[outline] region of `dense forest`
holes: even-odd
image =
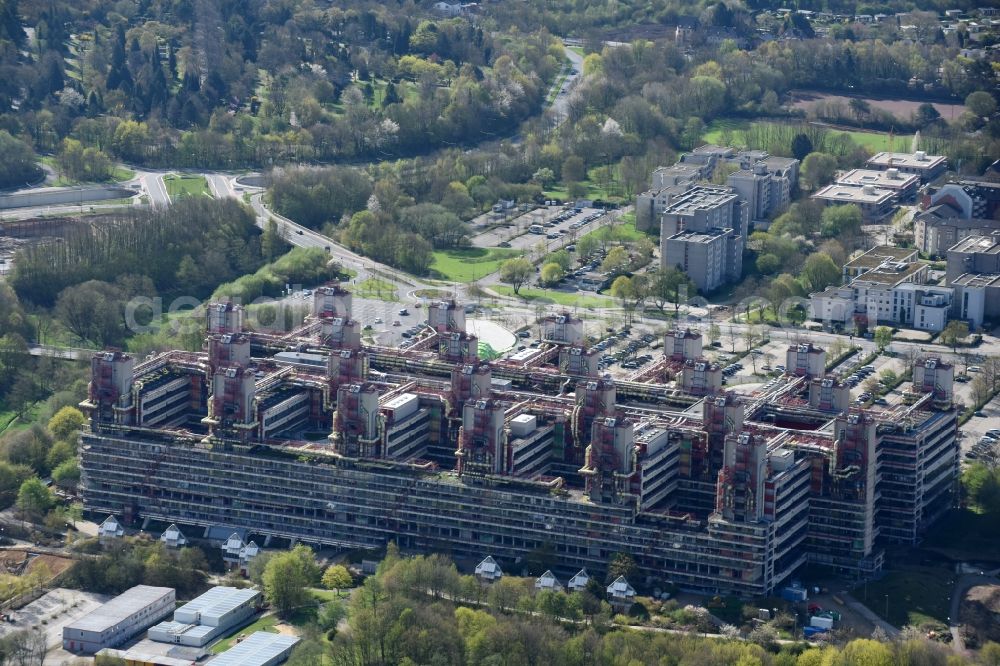
[[[284,161],[365,158],[421,152],[438,145],[481,141],[484,135],[501,136],[538,109],[563,61],[561,45],[545,32],[490,33],[464,19],[420,20],[425,13],[412,3],[350,2],[343,6],[323,8],[311,2],[212,0],[173,2],[67,2],[28,3],[0,0],[0,128],[29,142],[40,153],[65,151],[67,137],[110,156],[138,164],[213,167],[259,166]]]

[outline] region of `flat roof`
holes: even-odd
[[[697,210],[705,210],[724,205],[738,198],[737,194],[729,188],[696,185],[674,198],[664,210],[664,214],[689,214]]]
[[[991,235],[987,236],[969,236],[959,241],[948,250],[950,251],[982,254],[995,254],[1000,253],[1000,235]]]
[[[896,261],[900,262],[908,260],[916,254],[916,250],[885,245],[875,247],[861,255],[851,260],[845,264],[845,268],[851,267],[862,268],[873,268],[877,267],[886,261]]]
[[[892,190],[874,187],[868,188],[851,185],[845,185],[834,183],[824,187],[811,196],[814,198],[846,203],[881,203],[892,198],[896,194]]]
[[[173,597],[175,592],[172,588],[138,585],[121,594],[93,611],[65,626],[64,630],[76,630],[100,633],[124,621],[129,617],[169,595]]]
[[[286,652],[291,650],[299,641],[298,637],[289,635],[258,631],[228,650],[208,662],[212,666],[262,666]]]
[[[886,168],[895,167],[899,167],[923,169],[929,169],[945,162],[946,157],[938,155],[928,155],[922,151],[918,151],[914,153],[880,152],[874,155],[868,160],[868,164]]]
[[[871,185],[887,189],[904,189],[911,186],[915,186],[919,181],[919,175],[902,172],[891,172],[887,170],[861,169],[853,169],[843,174],[836,179],[838,184],[857,186]]]
[[[905,263],[900,267],[887,263],[866,272],[856,278],[852,283],[857,282],[868,282],[893,285],[897,284],[907,279],[926,267],[926,265],[918,262]]]
[[[949,284],[970,287],[996,287],[1000,288],[1000,274],[986,273],[965,273],[953,280]]]
[[[243,589],[225,586],[216,586],[178,608],[176,612],[200,612],[203,617],[220,617],[236,608],[260,595],[259,591],[253,588]]]
[[[722,229],[714,228],[703,231],[685,230],[671,236],[666,240],[670,240],[689,243],[709,243],[724,237],[727,232],[731,232],[731,229]]]

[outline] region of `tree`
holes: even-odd
[[[325,588],[335,590],[339,596],[341,589],[349,587],[353,584],[353,579],[347,568],[342,565],[336,564],[328,567],[323,574],[322,581]]]
[[[504,261],[500,266],[499,271],[499,278],[503,282],[511,285],[515,294],[519,294],[520,289],[534,273],[534,265],[527,259],[521,257]]]
[[[914,114],[914,123],[921,128],[925,128],[938,122],[941,120],[941,116],[933,104],[924,102],[920,105]]]
[[[57,441],[64,441],[74,439],[85,420],[84,414],[74,407],[67,406],[62,408],[49,420],[48,425],[49,430]]]
[[[800,181],[806,190],[813,190],[831,182],[837,167],[837,160],[833,155],[817,152],[813,152],[806,156],[801,165]]]
[[[977,91],[969,94],[965,100],[965,105],[969,111],[978,117],[983,118],[993,115],[997,109],[997,104],[995,99],[989,92],[983,91]]]
[[[551,168],[546,167],[542,167],[533,174],[532,179],[544,187],[550,187],[555,180],[555,175]]]
[[[286,615],[293,610],[306,604],[310,596],[307,588],[315,583],[320,575],[312,552],[307,546],[298,545],[290,551],[275,554],[267,562],[262,575],[265,597],[280,614]]]
[[[609,250],[600,267],[602,271],[612,276],[618,276],[628,271],[631,261],[627,250],[620,245]]]
[[[879,352],[884,351],[886,347],[888,347],[892,340],[892,328],[885,326],[877,326],[873,334],[874,341]]]
[[[55,311],[58,318],[77,337],[101,347],[107,346],[121,341],[125,334],[122,295],[119,289],[105,282],[91,280],[79,285],[68,287],[61,292],[57,300]]]
[[[801,161],[805,159],[807,155],[813,152],[813,146],[812,142],[806,134],[802,133],[798,133],[793,137],[791,145],[791,151],[794,158]]]
[[[877,641],[869,639],[856,639],[847,644],[842,650],[839,663],[869,666],[892,666],[896,663],[890,647]]]
[[[638,569],[637,565],[634,559],[630,554],[623,552],[617,552],[612,557],[609,563],[606,579],[606,583],[611,583],[619,577],[623,576],[627,579],[634,576]]]
[[[563,268],[559,264],[552,262],[543,265],[540,272],[540,282],[547,286],[552,286],[558,283],[562,278],[564,274]]]
[[[821,217],[821,232],[823,236],[832,238],[856,236],[860,231],[863,219],[860,208],[855,204],[829,206],[824,210]]]
[[[966,338],[969,334],[969,327],[967,322],[959,320],[951,320],[941,332],[940,337],[942,343],[952,347],[954,353],[957,349],[958,343]]]
[[[586,179],[586,166],[584,160],[580,157],[576,155],[571,155],[564,160],[561,170],[562,180],[567,183],[572,182],[578,182]]]
[[[79,465],[75,459],[65,461],[53,469],[52,474],[52,478],[55,483],[62,488],[67,489],[73,488],[77,486],[80,480],[81,476]]]
[[[675,316],[678,312],[680,304],[685,303],[696,293],[696,286],[685,273],[676,268],[669,268],[657,272],[652,276],[648,294],[660,312],[664,312],[665,304],[670,303],[674,305]]]
[[[818,253],[813,253],[807,259],[802,271],[802,276],[808,283],[811,290],[820,291],[831,285],[840,283],[842,274],[840,270],[829,256]]]
[[[40,171],[37,165],[37,157],[34,152],[27,144],[13,136],[5,130],[0,130],[0,188],[26,186],[39,177]]]
[[[17,506],[29,519],[34,520],[41,518],[54,504],[54,499],[51,492],[41,480],[33,476],[22,483],[17,496]]]
[[[285,251],[287,244],[282,231],[283,227],[279,228],[278,224],[274,218],[270,218],[261,236],[261,251],[265,259],[270,262],[273,261]]]
[[[626,315],[626,324],[630,324],[635,307],[636,291],[632,279],[623,275],[616,278],[611,285],[610,292],[613,297],[620,300]]]
[[[711,322],[708,328],[707,336],[712,346],[721,339],[721,329],[715,322]]]

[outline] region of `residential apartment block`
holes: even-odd
[[[709,180],[721,164],[733,167],[737,170],[728,176],[727,183],[748,206],[748,224],[764,224],[787,207],[797,184],[799,161],[792,158],[776,157],[762,151],[738,151],[733,148],[705,144],[683,155],[678,163],[669,167],[661,167],[652,172],[650,189],[638,195],[636,201],[636,227],[643,231],[659,224],[659,218],[676,197],[681,196],[698,183]]]
[[[916,247],[921,251],[933,257],[943,257],[948,249],[966,238],[973,236],[987,236],[994,232],[1000,231],[1000,219],[962,218],[952,206],[945,204],[940,204],[914,215],[914,239]]]
[[[137,363],[123,352],[96,355],[85,408],[89,417],[81,444],[84,506],[91,515],[114,513],[130,524],[159,520],[192,530],[210,528],[347,548],[383,547],[390,539],[409,551],[442,552],[477,562],[490,555],[503,567],[545,546],[553,551],[552,575],[604,571],[615,552],[630,552],[647,584],[668,584],[709,593],[766,594],[789,581],[806,562],[853,576],[869,576],[881,569],[885,542],[913,542],[950,505],[958,468],[957,413],[939,387],[947,378],[922,383],[912,404],[882,409],[846,408],[811,386],[822,371],[822,349],[796,347],[795,371],[762,391],[742,396],[716,389],[703,369],[699,386],[708,396],[677,395],[660,381],[612,381],[593,374],[588,363],[576,366],[582,374],[567,374],[557,359],[566,342],[544,342],[535,355],[455,365],[438,343],[451,333],[423,327],[411,348],[336,348],[320,335],[327,312],[318,308],[301,328],[284,335],[246,331],[252,355],[223,370],[252,381],[218,381],[212,358],[232,357],[218,349],[212,353],[168,352]],[[166,425],[142,426],[139,411],[150,385],[144,378],[164,371],[185,379],[189,388],[187,406]],[[264,427],[261,406],[277,396],[302,396],[310,408],[272,431]],[[675,334],[661,364],[687,365],[698,348],[688,332]],[[302,350],[331,359],[365,359],[352,363],[298,364],[274,356],[279,350]],[[905,493],[889,493],[893,483],[908,483]],[[168,396],[144,401],[151,411]]]

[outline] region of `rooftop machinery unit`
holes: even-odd
[[[505,409],[499,402],[491,400],[481,400],[474,402],[467,402],[463,408],[462,425],[459,436],[459,445],[456,455],[458,459],[458,471],[460,475],[465,474],[481,475],[502,473],[504,468],[503,452],[507,434],[505,430]]]
[[[464,405],[470,401],[488,400],[491,396],[492,382],[492,373],[490,365],[486,363],[480,364],[467,364],[453,366],[451,373],[451,408],[456,416],[462,415]]]
[[[373,384],[357,384],[340,385],[337,395],[337,408],[334,414],[333,431],[329,438],[336,452],[346,457],[357,458],[374,458],[380,455],[378,444],[380,438],[379,427],[379,391]]]
[[[361,347],[361,323],[338,315],[337,317],[324,317],[320,319],[320,344],[329,349],[359,351]]]
[[[708,397],[703,402],[703,421],[708,440],[708,474],[714,474],[724,465],[724,459],[725,441],[727,437],[740,435],[744,431],[745,411],[744,402],[735,393],[724,392]]]
[[[478,337],[462,332],[449,332],[438,336],[438,356],[443,360],[458,363],[475,363],[478,359]]]
[[[219,368],[226,367],[236,367],[247,368],[251,360],[250,336],[240,333],[227,333],[223,334],[210,334],[207,340],[209,365],[212,372]]]
[[[132,390],[134,379],[135,360],[131,355],[118,351],[107,351],[94,354],[91,361],[91,380],[88,387],[88,404],[92,410],[92,416],[98,423],[130,425],[132,418]]]
[[[210,397],[208,415],[201,421],[209,426],[211,434],[231,434],[241,441],[246,441],[257,425],[254,412],[255,390],[255,379],[252,373],[240,367],[223,367],[215,370],[213,377],[212,392]]]
[[[600,360],[598,352],[594,348],[588,349],[575,346],[571,347],[559,347],[559,373],[573,376],[594,377],[598,376],[598,368]]]
[[[427,323],[437,334],[456,333],[466,333],[466,315],[464,307],[453,300],[432,302],[428,307]]]
[[[725,441],[724,467],[718,472],[718,483],[716,499],[716,512],[729,521],[750,522],[758,522],[763,517],[764,501],[764,487],[767,475],[767,453],[766,440],[746,432],[735,436],[728,436]]]
[[[352,315],[352,293],[338,285],[327,285],[316,288],[313,295],[313,315],[319,318],[333,318],[338,317],[350,319]]]
[[[585,446],[591,435],[594,422],[598,419],[615,416],[616,390],[614,382],[609,379],[598,379],[578,382],[576,386],[576,405],[572,414],[574,434],[578,448]]]
[[[629,491],[629,476],[635,471],[633,449],[635,444],[633,422],[625,417],[607,417],[595,421],[590,443],[586,450],[584,467],[579,471],[585,478],[587,495],[595,502],[620,502]]]
[[[230,302],[223,303],[211,303],[206,307],[207,329],[208,334],[223,334],[242,333],[245,322],[245,311],[242,306],[236,305]]]

